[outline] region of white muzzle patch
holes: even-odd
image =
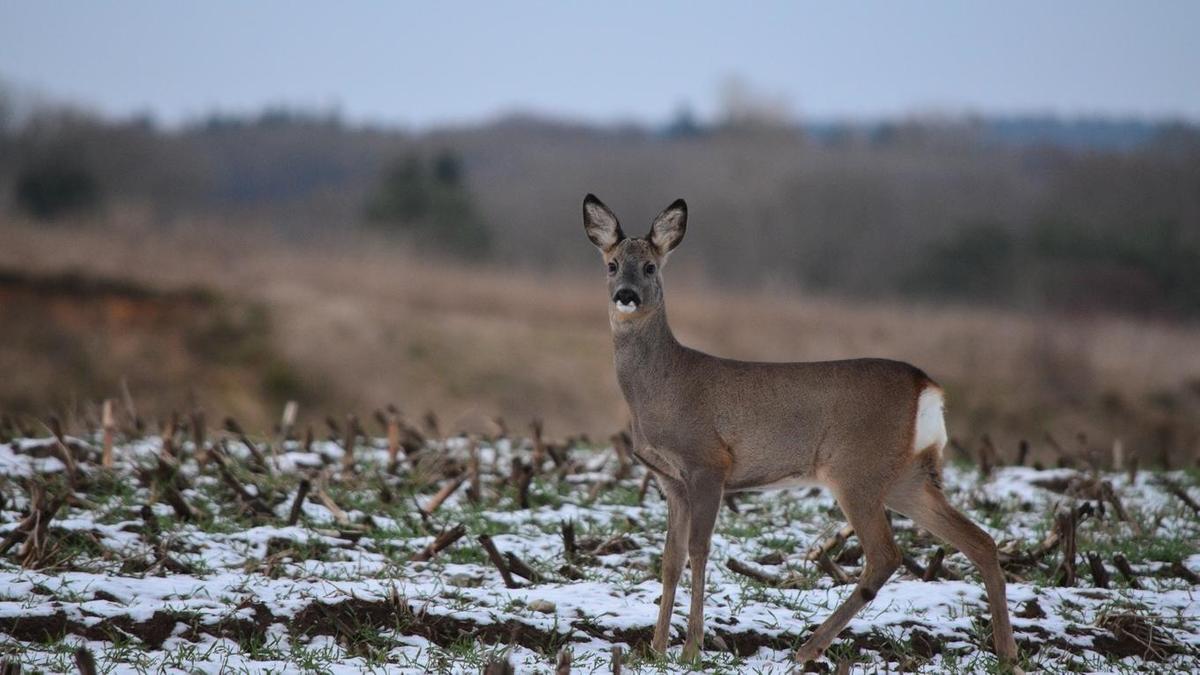
[[[634,312],[637,310],[637,303],[631,302],[627,303],[622,301],[617,301],[615,304],[618,311],[626,314]]]

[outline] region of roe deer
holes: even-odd
[[[878,359],[801,363],[757,363],[718,358],[680,345],[667,323],[661,268],[685,234],[688,208],[683,200],[677,200],[656,217],[646,238],[626,238],[614,214],[591,193],[583,201],[584,230],[607,264],[609,309],[617,377],[632,416],[633,451],[658,480],[668,501],[668,527],[662,561],[662,595],[652,646],[659,653],[666,650],[676,590],[687,554],[691,563],[691,603],[683,656],[693,660],[703,644],[703,605],[706,563],[722,493],[821,484],[830,490],[859,538],[866,561],[855,590],[816,630],[795,655],[800,663],[817,659],[847,623],[873,597],[903,561],[884,509],[891,508],[959,549],[980,569],[990,605],[995,649],[1002,663],[1015,665],[1017,653],[1006,604],[1005,582],[993,538],[948,503],[941,489],[942,449],[946,442],[942,389],[922,371],[907,363]]]

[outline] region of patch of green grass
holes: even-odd
[[[43,646],[44,663],[51,671],[62,672],[72,672],[76,670],[74,662],[74,653],[77,647],[66,640],[60,639]]]
[[[320,647],[314,647],[303,643],[299,640],[293,640],[289,654],[289,662],[296,665],[306,672],[325,672],[340,658],[340,650],[332,644],[326,643]]]
[[[613,486],[601,493],[600,497],[600,501],[605,504],[624,506],[640,506],[639,502],[640,486],[621,483]]]
[[[448,562],[460,564],[490,564],[487,556],[482,547],[474,542],[467,542],[465,537],[447,550],[442,551],[439,557]]]
[[[267,661],[284,660],[289,655],[281,649],[282,636],[278,634],[261,634],[255,631],[250,631],[239,635],[237,641],[244,657],[257,661]]]
[[[716,531],[724,536],[739,539],[757,539],[773,529],[764,519],[734,518],[724,518],[719,521]]]
[[[491,535],[506,534],[511,532],[511,525],[507,522],[494,519],[490,516],[496,509],[490,509],[485,505],[474,505],[469,503],[457,509],[450,509],[444,517],[448,520],[466,525],[467,533],[465,538],[473,538],[483,534]]]
[[[493,659],[508,659],[508,649],[502,645],[482,645],[469,636],[465,635],[448,645],[443,646],[433,645],[428,652],[429,658],[427,666],[430,671],[445,672],[471,670],[479,672]]]
[[[1161,533],[1145,531],[1141,534],[1130,533],[1126,526],[1105,527],[1085,522],[1077,529],[1077,548],[1081,553],[1093,551],[1101,555],[1109,563],[1112,556],[1119,553],[1124,555],[1133,563],[1153,561],[1170,563],[1180,561],[1200,551],[1200,538],[1183,536],[1165,536]],[[1143,523],[1150,523],[1152,519],[1138,519]]]

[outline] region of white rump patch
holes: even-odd
[[[637,304],[632,302],[626,303],[618,300],[615,304],[618,311],[622,313],[631,313],[637,310]]]
[[[919,396],[915,420],[913,453],[919,452],[935,444],[939,452],[943,449],[948,439],[944,419],[944,399],[942,389],[931,385],[925,388]]]

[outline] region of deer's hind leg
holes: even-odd
[[[1002,663],[1014,666],[1018,655],[1007,607],[1005,580],[993,538],[948,502],[940,486],[940,469],[937,451],[931,448],[919,454],[912,464],[907,480],[898,484],[887,498],[888,506],[912,519],[914,523],[947,542],[965,554],[979,570],[984,582],[992,617],[993,637],[996,652]]]
[[[817,659],[859,610],[875,597],[879,589],[891,576],[902,562],[901,554],[896,544],[889,524],[881,495],[862,495],[834,485],[832,489],[840,507],[857,534],[864,553],[865,563],[862,573],[854,590],[817,629],[797,652],[796,660],[802,663]]]

